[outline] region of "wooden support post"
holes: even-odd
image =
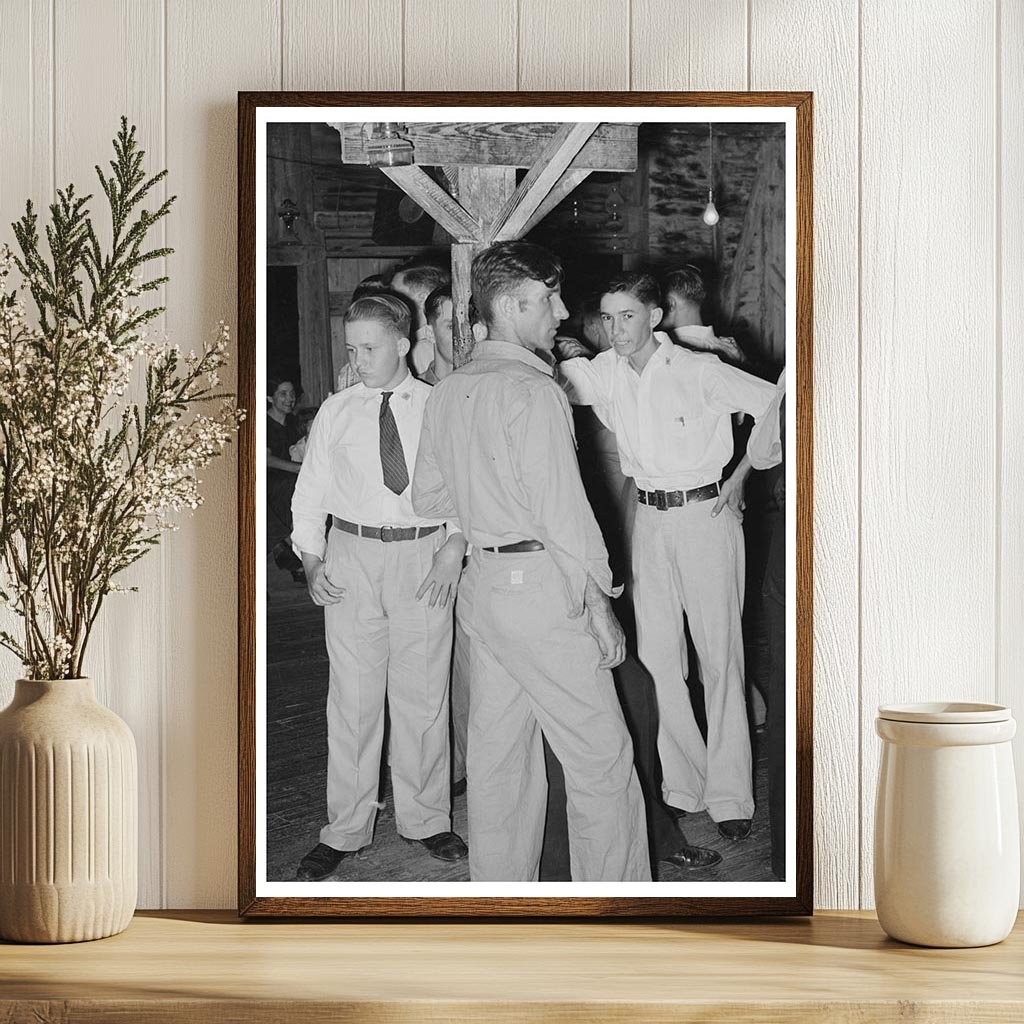
[[[452,271],[453,319],[453,358],[456,369],[468,361],[472,349],[473,339],[468,313],[468,309],[471,292],[471,267],[473,257],[477,248],[473,243],[454,243],[451,248]]]
[[[468,359],[472,350],[473,338],[468,312],[471,289],[471,266],[473,257],[485,246],[484,241],[493,215],[501,209],[515,190],[515,168],[507,166],[461,166],[445,169],[445,176],[451,183],[460,204],[480,225],[479,240],[469,243],[457,243],[452,246],[452,272],[454,363],[456,367],[463,365]]]

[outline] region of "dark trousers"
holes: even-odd
[[[649,675],[632,654],[628,654],[623,664],[614,671],[616,688],[633,744],[635,765],[645,800],[649,844],[653,876],[658,861],[680,849],[685,843],[684,837],[661,801],[661,778],[657,747],[658,715],[653,683]],[[548,779],[548,802],[540,874],[540,881],[570,880],[565,801],[565,785],[561,767],[545,741],[545,754]]]
[[[292,530],[291,502],[298,475],[283,471],[270,469],[267,474],[267,547],[269,551],[278,543],[289,538]]]
[[[768,771],[768,785],[772,870],[780,880],[784,880],[786,857],[786,622],[785,596],[785,506],[776,514],[763,587],[764,607],[768,635],[769,661],[766,699],[767,707],[766,734]]]

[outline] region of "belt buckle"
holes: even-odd
[[[393,542],[395,539],[392,535],[396,530],[397,528],[390,526],[380,526],[380,538],[383,543]]]
[[[667,492],[663,490],[656,490],[654,493],[656,501],[656,509],[664,511],[668,509]]]

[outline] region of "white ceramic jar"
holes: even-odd
[[[974,947],[999,942],[1009,934],[1017,914],[1019,895],[1019,848],[1018,811],[1011,746],[1016,726],[1008,708],[999,705],[964,703],[931,703],[881,706],[875,726],[883,744],[876,805],[874,878],[876,908],[880,925],[894,939],[931,947]]]

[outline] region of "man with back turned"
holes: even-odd
[[[609,671],[624,658],[624,637],[609,605],[612,582],[605,546],[583,489],[576,461],[569,406],[548,365],[538,354],[552,351],[558,324],[568,315],[560,295],[561,265],[547,250],[524,242],[503,242],[480,253],[472,263],[473,295],[489,333],[475,348],[471,362],[438,383],[427,402],[412,492],[417,515],[457,516],[473,550],[460,589],[458,613],[469,637],[471,686],[467,774],[471,880],[537,881],[544,825],[546,786],[542,732],[563,766],[566,775],[571,869],[573,881],[647,881],[650,877],[643,798],[633,765],[633,751]]]

